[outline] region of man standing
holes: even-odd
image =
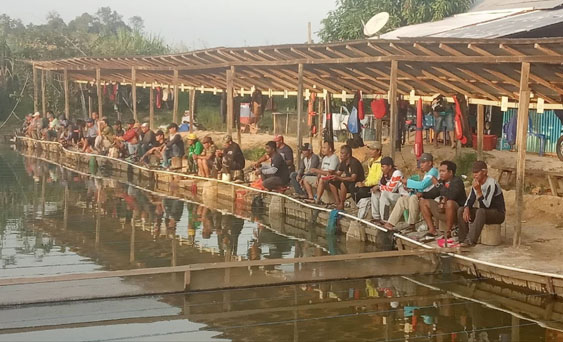
[[[483,228],[484,224],[501,224],[505,219],[505,203],[503,193],[501,188],[497,181],[493,178],[488,176],[488,169],[487,164],[483,161],[476,161],[473,165],[473,182],[471,191],[463,208],[459,208],[458,213],[459,235],[459,240],[462,247],[471,247],[476,244]],[[478,203],[479,208],[474,208],[474,203]]]
[[[293,187],[298,195],[303,199],[308,193],[303,189],[304,177],[310,177],[317,178],[311,171],[311,169],[315,169],[319,167],[320,163],[320,159],[317,155],[312,152],[312,147],[309,143],[305,143],[301,148],[302,154],[302,158],[298,172],[292,172],[290,175],[290,180]]]
[[[273,141],[269,141],[266,145],[266,152],[269,157],[270,161],[270,165],[264,165],[256,172],[261,175],[263,183],[262,184],[266,189],[271,190],[279,188],[285,186],[289,183],[289,172],[288,167],[282,156],[277,152],[276,147],[276,143]]]
[[[465,187],[461,178],[455,175],[457,167],[454,162],[446,160],[441,163],[439,169],[439,181],[433,189],[423,194],[420,200],[420,209],[428,228],[428,234],[433,236],[437,235],[434,219],[441,221],[446,223],[446,231],[444,232],[446,239],[451,237],[451,231],[453,227],[457,222],[457,214],[458,210],[466,201]]]
[[[412,194],[406,196],[402,196],[397,202],[391,213],[388,221],[385,225],[385,228],[393,230],[403,215],[404,211],[408,209],[408,220],[409,228],[414,229],[414,228],[419,216],[419,198],[421,198],[424,192],[430,191],[438,181],[439,174],[437,169],[433,167],[433,156],[428,153],[423,153],[420,158],[420,168],[425,174],[423,179],[419,181],[411,179],[406,180],[404,177],[402,181],[408,190],[412,191]]]
[[[240,147],[237,143],[233,141],[232,136],[226,135],[223,139],[224,146],[222,160],[222,171],[230,174],[233,180],[243,181],[244,177],[243,170],[245,166],[245,158]]]
[[[358,204],[360,208],[358,215],[359,218],[364,218],[369,207],[371,206],[372,218],[375,223],[383,224],[385,209],[388,205],[390,208],[390,212],[401,196],[408,195],[408,192],[404,189],[402,181],[403,177],[402,172],[395,167],[392,157],[385,157],[381,159],[382,176],[379,185],[374,186],[368,203],[364,205]],[[366,201],[367,199],[362,200]]]
[[[331,191],[336,201],[336,209],[343,210],[347,194],[350,193],[353,198],[357,191],[355,184],[358,182],[363,182],[365,178],[364,170],[360,162],[356,158],[352,156],[352,151],[351,147],[347,145],[343,145],[340,150],[340,165],[337,172],[328,183]]]

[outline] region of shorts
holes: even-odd
[[[449,132],[454,131],[454,122],[453,115],[447,115],[443,116],[441,115],[437,117],[435,117],[435,123],[434,128],[436,132],[442,132],[444,129]]]
[[[349,194],[354,194],[357,190],[357,188],[355,186],[355,182],[345,182],[333,180],[332,180],[328,183],[334,185],[339,190],[341,185],[343,182]]]
[[[316,188],[318,184],[318,177],[316,176],[304,176],[303,179],[304,183],[305,182],[312,186],[310,187]]]

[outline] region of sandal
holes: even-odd
[[[310,204],[315,204],[316,202],[314,198],[313,199],[311,198],[305,198],[304,197],[303,202]]]

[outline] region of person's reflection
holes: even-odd
[[[176,233],[177,224],[180,220],[182,216],[184,208],[184,202],[176,199],[168,198],[164,198],[163,200],[164,216],[164,220],[167,231],[165,235],[169,236]]]

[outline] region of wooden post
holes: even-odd
[[[45,70],[41,70],[41,84],[42,104],[42,116],[45,117],[47,109],[46,88],[46,72]]]
[[[96,83],[97,91],[98,111],[98,116],[101,118],[103,115],[103,97],[101,85],[101,72],[100,68],[96,68]]]
[[[190,122],[189,131],[192,132],[193,132],[194,126],[193,128],[193,123],[195,120],[195,116],[196,96],[196,92],[195,87],[190,93]]]
[[[303,143],[303,125],[302,121],[303,111],[303,64],[299,64],[298,67],[297,102],[297,144],[298,144],[296,153],[293,157],[297,159],[294,165],[299,165],[301,162],[300,154],[300,149]]]
[[[398,135],[398,115],[397,92],[397,75],[398,63],[395,59],[391,61],[390,80],[389,92],[390,114],[390,146],[391,148],[390,155],[393,160],[395,160],[395,153],[397,148],[396,144]]]
[[[513,246],[520,246],[521,238],[522,219],[524,208],[524,191],[525,169],[526,148],[528,125],[530,92],[529,87],[530,62],[523,62],[521,68],[520,90],[519,94],[518,117],[518,138],[519,144],[516,174],[516,205],[517,218],[516,227],[513,238]]]
[[[135,121],[138,121],[137,108],[137,85],[136,87],[137,81],[136,74],[136,70],[133,66],[131,72],[131,83],[132,99],[133,117]]]
[[[273,123],[273,135],[276,135],[277,129],[277,117],[276,119],[277,115],[274,113],[272,113]]]
[[[178,77],[179,79],[178,70],[176,69],[174,70],[173,81],[174,88],[173,111],[173,117],[172,121],[175,123],[178,123],[178,96]]]
[[[39,82],[38,69],[34,67],[33,68],[33,83],[34,89],[33,87],[34,93],[34,113],[39,111]]]
[[[232,69],[228,69],[226,72],[226,84],[227,90],[226,88],[227,96],[227,134],[232,136],[232,132],[234,119],[234,110],[233,95],[234,77],[234,73]]]
[[[478,104],[477,107],[477,144],[478,160],[483,160],[483,147],[484,125],[484,105],[482,104]]]
[[[382,119],[375,119],[375,123],[376,135],[375,140],[380,143],[382,143],[382,132],[383,126]]]
[[[155,129],[154,122],[154,88],[152,83],[149,89],[149,124],[151,129],[153,130]]]
[[[65,119],[69,119],[70,115],[70,95],[68,77],[68,71],[65,67],[63,75],[64,79],[63,78],[64,94],[65,115]]]
[[[317,131],[317,135],[319,148],[318,152],[319,156],[322,151],[323,139],[323,133],[322,122],[324,115],[323,117],[324,108],[323,110],[324,105],[324,101],[322,101],[319,97],[318,104],[318,110]]]

